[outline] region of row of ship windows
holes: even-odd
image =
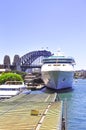
[[[65,64],[59,65],[61,64],[54,64],[53,66],[67,66]],[[48,64],[48,66],[52,66],[53,65]]]
[[[20,91],[26,89],[24,88],[0,88],[0,90],[11,91]]]

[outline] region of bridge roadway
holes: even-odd
[[[29,95],[22,94],[17,96],[10,99],[2,100],[0,103],[0,130],[63,130],[61,129],[62,121],[62,101],[55,101],[56,97],[56,93],[50,94],[49,94],[43,93],[45,94],[27,94]],[[35,111],[34,112],[34,113],[31,112]]]

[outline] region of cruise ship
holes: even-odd
[[[46,87],[58,90],[70,88],[72,88],[73,83],[74,71],[75,60],[71,57],[69,56],[65,56],[59,51],[58,51],[56,56],[54,55],[51,56],[43,59],[43,64],[41,69],[42,77],[43,80],[46,86]]]

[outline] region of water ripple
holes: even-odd
[[[68,93],[60,94],[61,97],[64,101],[64,98],[67,98],[68,104],[67,103],[67,108],[68,124],[68,130],[86,130],[86,80],[79,79],[75,84],[74,82],[74,89],[73,91]]]

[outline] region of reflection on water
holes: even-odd
[[[64,98],[66,98],[68,102],[67,103],[67,109],[68,125],[68,130],[86,130],[86,122],[85,124],[86,120],[86,80],[84,80],[78,79],[80,80],[76,80],[78,81],[74,83],[74,90],[68,93],[66,93],[60,94],[61,99],[64,100]]]

